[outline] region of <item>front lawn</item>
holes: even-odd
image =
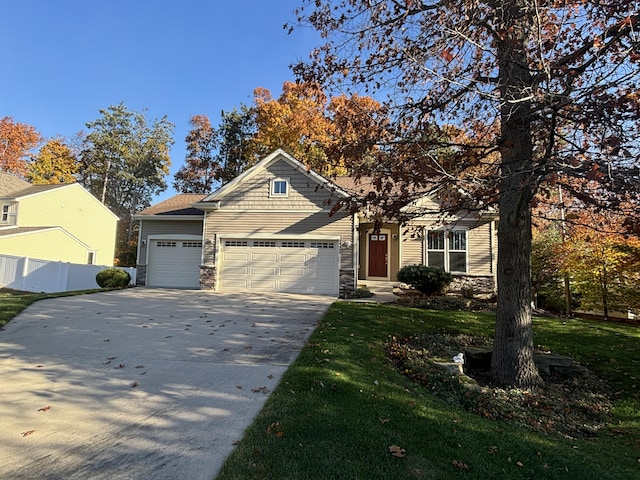
[[[486,313],[435,311],[388,305],[337,302],[331,308],[297,359],[287,371],[262,410],[222,469],[218,480],[243,479],[477,479],[498,478],[521,479],[634,479],[640,477],[640,371],[637,354],[640,337],[640,329],[632,326],[588,321],[538,318],[534,320],[535,342],[541,348],[572,357],[606,379],[615,391],[615,403],[606,427],[591,438],[574,438],[554,432],[542,433],[511,423],[474,414],[432,395],[427,387],[419,385],[397,372],[385,356],[385,344],[391,336],[407,336],[424,333],[445,332],[492,336],[494,316]]]
[[[0,288],[0,329],[14,317],[30,305],[36,301],[50,298],[54,298],[62,296],[68,296],[101,291],[97,289],[70,292],[50,293],[36,293],[13,290],[4,288]]]

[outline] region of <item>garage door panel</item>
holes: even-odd
[[[259,251],[261,252],[252,252],[250,257],[252,262],[260,262],[273,263],[278,261],[278,255],[276,251],[270,252],[265,252]]]
[[[226,289],[232,289],[245,290],[249,288],[249,284],[247,278],[226,278],[221,280],[221,289],[225,290]]]
[[[280,266],[279,271],[279,275],[282,277],[294,277],[295,279],[299,279],[305,277],[307,270],[304,266]]]
[[[250,256],[249,252],[226,251],[225,251],[223,255],[223,259],[232,262],[246,262],[250,260]]]
[[[226,240],[221,243],[221,261],[219,279],[221,289],[246,288],[255,291],[278,291],[296,293],[313,293],[337,295],[339,284],[339,253],[336,241],[314,241],[295,239],[277,241],[269,240]],[[247,277],[242,281],[239,277],[243,275]]]
[[[188,288],[199,288],[200,269],[202,245],[200,241],[173,239],[171,240],[150,240],[150,246],[146,283],[148,286],[161,287]]]

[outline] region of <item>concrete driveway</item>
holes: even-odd
[[[283,294],[223,294],[199,291],[133,288],[127,290],[47,300],[35,303],[0,331],[0,479],[212,479],[259,410],[334,298]]]

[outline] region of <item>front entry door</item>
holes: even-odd
[[[387,272],[388,256],[387,250],[388,246],[388,235],[385,233],[377,233],[379,234],[369,233],[369,266],[368,275],[372,277],[385,277],[389,276]]]

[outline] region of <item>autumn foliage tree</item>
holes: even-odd
[[[251,152],[251,140],[254,130],[253,117],[248,107],[242,106],[229,112],[222,112],[221,119],[218,129],[214,128],[206,115],[194,115],[191,119],[192,128],[186,137],[187,151],[185,163],[174,176],[174,188],[178,191],[184,193],[210,193],[218,186],[232,180],[249,166],[254,163]]]
[[[38,146],[42,139],[41,136],[33,126],[17,122],[10,117],[4,117],[0,119],[0,172],[7,172],[19,176],[23,176],[27,171],[29,158],[31,150]]]
[[[640,308],[640,255],[640,238],[634,235],[623,234],[619,217],[610,213],[606,214],[584,211],[578,216],[572,217],[568,230],[567,240],[562,246],[559,257],[563,267],[570,273],[572,290],[578,294],[581,310],[599,310],[607,320],[613,311],[627,312],[629,310],[637,312]]]
[[[35,156],[28,165],[26,176],[27,180],[34,184],[49,184],[72,183],[76,181],[76,175],[79,170],[79,162],[76,156],[70,147],[60,138],[55,138],[49,140],[43,145]]]
[[[534,362],[531,311],[531,242],[532,204],[541,184],[559,182],[574,196],[593,208],[626,210],[622,214],[631,215],[638,211],[639,161],[637,142],[640,121],[638,4],[630,1],[466,0],[303,0],[297,22],[314,27],[326,41],[312,52],[310,61],[298,64],[293,69],[304,82],[315,82],[332,91],[380,96],[390,116],[389,136],[377,153],[375,178],[381,194],[370,203],[384,206],[386,214],[401,214],[401,206],[425,193],[462,192],[447,209],[499,207],[497,284],[498,302],[491,376],[496,385],[508,387],[534,388],[542,382]],[[449,143],[452,170],[444,167],[435,151],[443,146],[444,125],[453,125],[465,133]],[[587,178],[589,182],[573,183],[574,178]],[[464,174],[474,168],[474,176]]]
[[[190,121],[192,127],[186,138],[186,152],[185,164],[175,173],[174,188],[183,193],[204,193],[211,192],[214,185],[219,177],[219,165],[216,159],[218,144],[218,133],[212,126],[207,116],[203,115],[193,115]]]
[[[386,117],[381,105],[371,97],[357,95],[339,95],[329,98],[318,84],[309,82],[284,82],[281,95],[274,99],[268,89],[258,88],[254,91],[254,104],[253,109],[256,127],[256,132],[251,141],[253,154],[261,157],[278,148],[282,148],[312,169],[329,176],[348,174],[356,164],[371,158],[371,151],[375,150],[384,131],[383,127],[386,123]]]

